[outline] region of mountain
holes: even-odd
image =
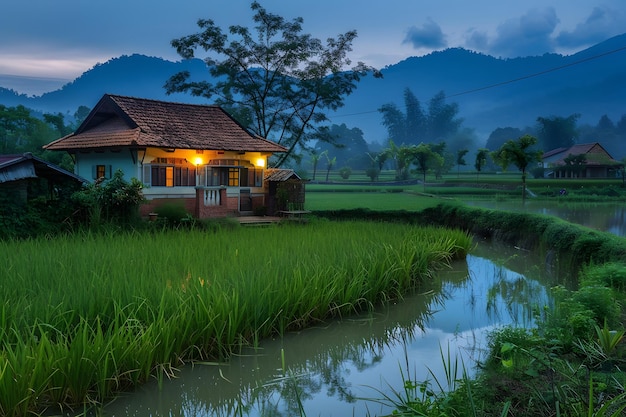
[[[191,103],[206,103],[206,99],[180,94],[167,95],[163,86],[170,76],[180,71],[189,71],[193,77],[203,77],[209,74],[202,60],[188,60],[173,62],[154,57],[135,54],[112,59],[102,64],[98,64],[58,90],[46,93],[40,96],[29,97],[4,88],[0,88],[0,103],[9,106],[14,106],[20,104],[40,112],[68,113],[73,114],[78,107],[82,105],[92,108],[105,93]]]
[[[423,108],[427,108],[428,102],[438,91],[445,91],[448,101],[458,103],[465,126],[475,128],[483,140],[497,127],[520,127],[533,126],[539,116],[568,116],[574,113],[581,114],[580,123],[596,124],[601,116],[607,114],[615,123],[625,113],[626,81],[626,34],[613,38],[578,53],[567,56],[548,54],[542,56],[507,59],[502,59],[457,48],[432,53],[422,57],[412,57],[383,69],[384,79],[365,78],[361,81],[356,91],[346,99],[345,106],[336,113],[333,122],[343,122],[375,135],[365,138],[369,141],[378,141],[385,136],[385,129],[380,126],[380,117],[376,111],[383,103],[394,103],[403,109],[403,90],[408,87],[420,100]]]
[[[480,139],[484,141],[494,128],[510,126],[521,128],[534,125],[538,116],[566,116],[578,112],[581,116],[579,122],[594,124],[606,113],[615,122],[625,113],[624,100],[626,93],[626,33],[572,55],[546,54],[542,56],[503,59],[457,48],[436,52],[420,57],[411,57],[382,69],[383,78],[364,77],[354,93],[346,98],[344,107],[329,114],[332,123],[361,128],[368,142],[384,142],[386,135],[378,109],[385,103],[396,103],[401,109],[404,105],[403,94],[407,87],[420,99],[423,107],[427,108],[429,99],[441,90],[446,93],[448,102],[458,102],[464,126],[476,129]],[[20,104],[37,111],[72,114],[81,104],[92,108],[104,93],[108,93],[191,103],[207,103],[206,99],[183,94],[166,95],[163,85],[170,76],[185,69],[198,79],[205,79],[209,76],[202,60],[197,59],[174,62],[136,54],[117,58],[94,67],[60,89],[34,97],[20,95],[11,90],[0,88],[0,103],[11,107]]]

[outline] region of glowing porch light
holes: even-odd
[[[256,161],[256,166],[263,168],[265,166],[265,162],[266,162],[264,158],[258,158]]]
[[[203,159],[199,156],[194,158],[194,164],[197,166],[201,165],[203,163]]]

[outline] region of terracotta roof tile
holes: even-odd
[[[288,169],[268,168],[265,172],[265,180],[268,181],[280,182],[289,180],[294,179],[300,180],[300,178],[293,169]]]
[[[113,95],[105,95],[76,132],[49,144],[44,148],[54,150],[71,150],[130,146],[235,151],[285,152],[285,148],[273,142],[250,133],[219,106],[176,103]]]

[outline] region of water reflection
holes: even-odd
[[[500,210],[519,211],[549,215],[557,217],[572,223],[579,224],[600,231],[608,232],[618,236],[626,236],[626,205],[623,203],[573,203],[560,200],[540,200],[526,199],[524,206],[518,201],[471,201],[465,202],[469,205]]]
[[[366,315],[348,318],[262,342],[261,348],[246,350],[225,364],[200,364],[183,369],[178,378],[165,382],[160,389],[155,382],[142,387],[136,392],[122,396],[105,408],[104,414],[113,416],[288,416],[301,415],[300,406],[310,416],[379,415],[392,412],[384,406],[362,398],[381,398],[380,392],[390,393],[390,387],[400,390],[403,385],[402,374],[416,380],[428,380],[431,371],[434,375],[444,375],[441,348],[458,354],[469,369],[486,349],[486,332],[504,324],[532,325],[532,308],[549,302],[540,269],[532,267],[539,261],[530,254],[520,254],[492,246],[481,245],[464,262],[458,262],[415,294],[398,303]]]

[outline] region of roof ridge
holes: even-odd
[[[124,99],[128,99],[146,102],[151,102],[169,104],[184,106],[212,107],[222,109],[222,107],[216,104],[208,104],[190,103],[186,103],[174,101],[161,100],[157,99],[146,98],[134,96],[127,96],[118,94],[114,94],[106,93],[105,95],[113,99],[117,98]]]

